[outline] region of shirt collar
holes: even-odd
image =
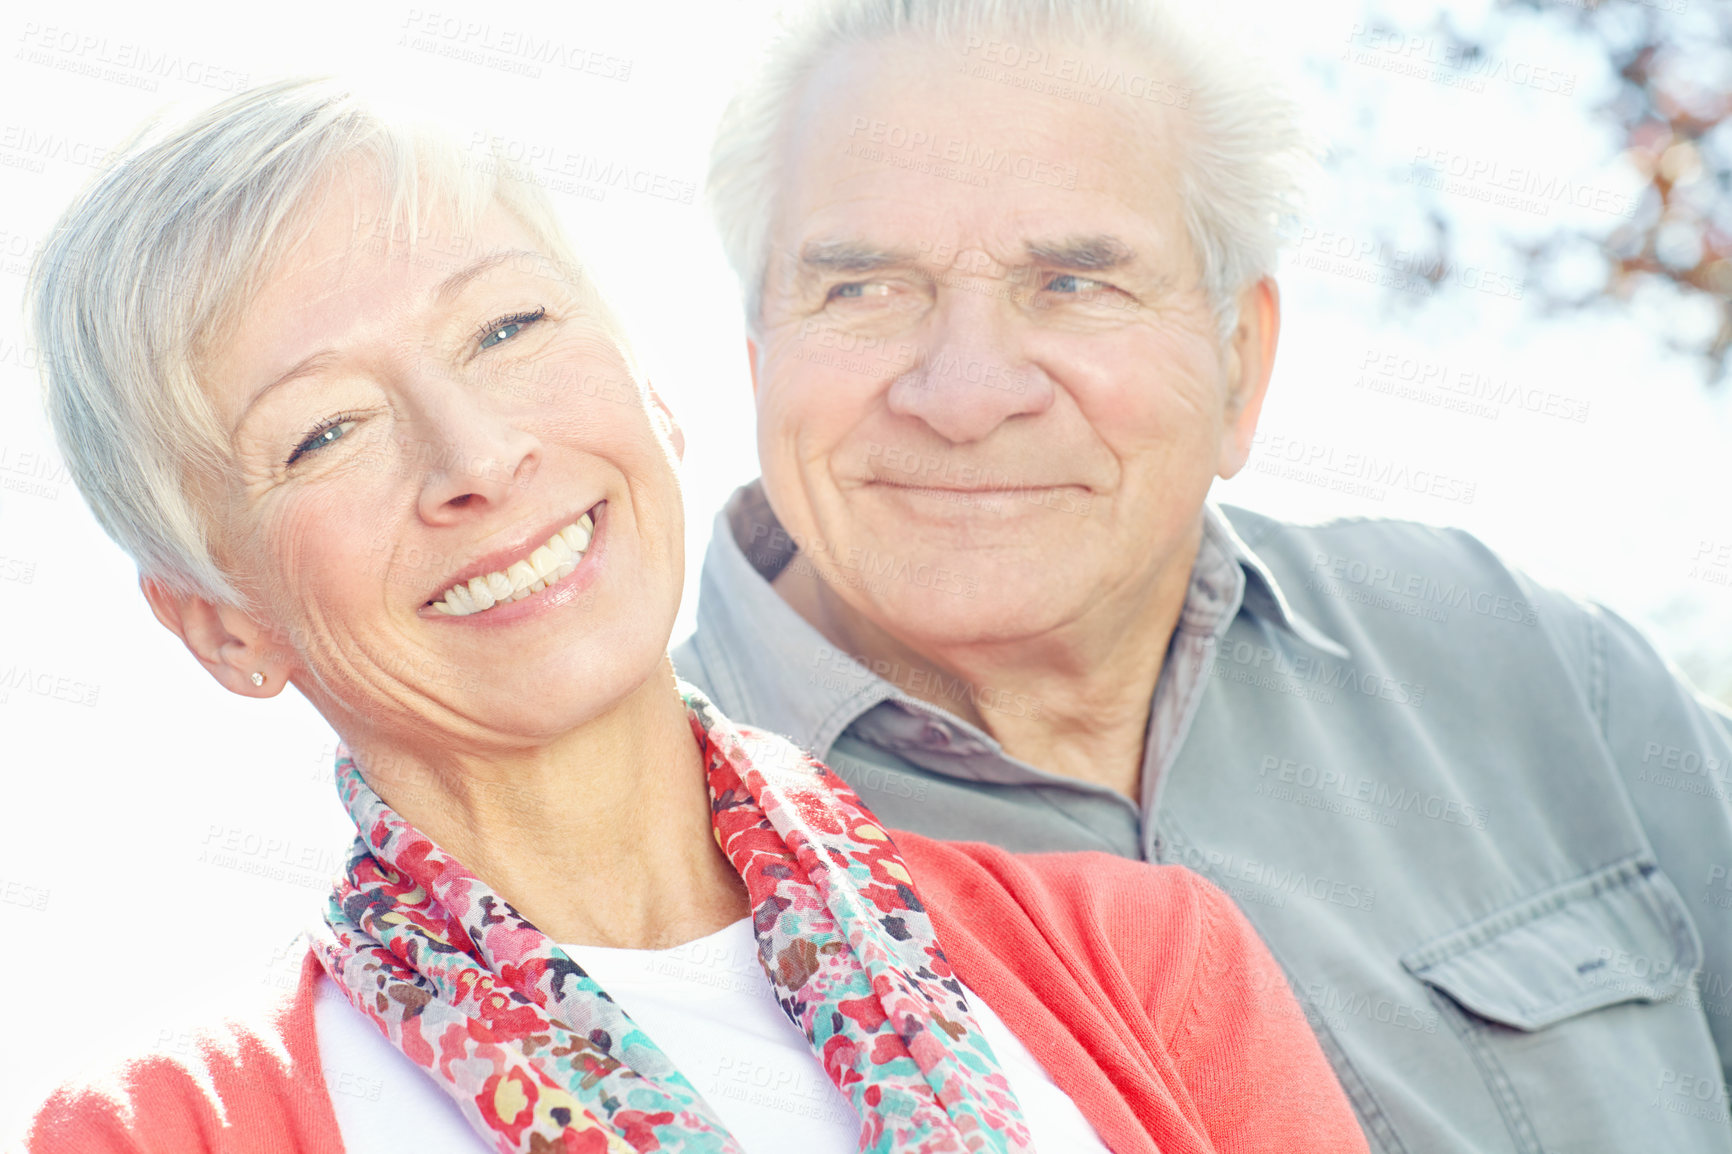
[[[726,665],[726,682],[739,696],[738,702],[721,700],[722,687],[718,684],[718,703],[726,713],[785,736],[821,757],[854,720],[883,700],[904,696],[886,679],[835,646],[782,599],[769,583],[795,556],[796,546],[773,514],[758,480],[738,488],[717,516],[703,565],[696,632],[710,642],[703,647],[705,661]]]
[[[704,660],[725,663],[727,683],[735,687],[739,701],[717,701],[726,711],[787,737],[823,758],[848,725],[881,702],[895,699],[922,711],[930,707],[897,687],[915,673],[882,662],[877,669],[838,649],[779,596],[769,583],[795,557],[797,547],[774,516],[758,480],[738,488],[718,515],[704,562],[697,616],[698,634],[708,636]],[[1343,660],[1350,656],[1345,648],[1292,609],[1270,571],[1240,537],[1216,504],[1205,505],[1203,539],[1178,628],[1220,636],[1241,610],[1287,630],[1303,643]]]
[[[1340,660],[1347,660],[1351,655],[1348,649],[1293,608],[1269,568],[1240,536],[1218,505],[1211,501],[1206,503],[1204,514],[1204,541],[1213,543],[1234,565],[1240,575],[1240,602],[1245,610],[1270,621],[1291,633],[1301,641]],[[1191,598],[1197,597],[1200,574],[1194,570]]]

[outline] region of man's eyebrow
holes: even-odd
[[[1053,240],[1031,241],[1026,243],[1025,252],[1033,263],[1083,271],[1105,271],[1125,265],[1135,259],[1135,253],[1127,244],[1115,237],[1105,234],[1069,237]]]
[[[439,284],[435,291],[435,299],[442,303],[447,302],[474,279],[509,261],[523,259],[535,262],[546,262],[541,254],[525,249],[514,249],[495,252],[482,257],[466,267],[452,274]]]
[[[828,240],[806,242],[800,250],[799,261],[807,269],[835,272],[865,272],[914,263],[915,255],[909,250],[890,249],[855,241]]]

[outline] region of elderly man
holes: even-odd
[[[675,662],[729,713],[791,735],[837,768],[887,822],[923,833],[1033,850],[1095,850],[1195,867],[1233,895],[1283,964],[1372,1141],[1380,1151],[1732,1151],[1722,1068],[1732,1051],[1732,811],[1726,796],[1732,725],[1685,689],[1642,638],[1614,615],[1533,585],[1463,533],[1364,519],[1302,527],[1207,503],[1209,485],[1245,464],[1277,347],[1276,226],[1293,184],[1294,116],[1254,68],[1136,0],[854,0],[825,4],[782,40],[721,125],[710,184],[719,224],[745,291],[763,478],[731,499],[705,564],[697,633]]]

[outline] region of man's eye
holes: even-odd
[[[882,282],[851,282],[832,287],[827,296],[827,300],[848,299],[858,299],[870,297],[881,297],[889,295],[890,286]]]
[[[545,317],[545,308],[538,308],[531,313],[517,313],[498,318],[483,326],[478,335],[478,348],[483,351],[506,342],[517,336],[523,329]]]
[[[1070,274],[1060,274],[1050,279],[1044,287],[1048,291],[1066,294],[1074,294],[1099,291],[1108,288],[1103,282]]]

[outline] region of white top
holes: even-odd
[[[706,1100],[748,1154],[858,1154],[859,1120],[849,1101],[829,1081],[803,1034],[783,1013],[758,962],[756,942],[747,918],[706,937],[666,951],[563,947],[640,1025]],[[386,1039],[327,977],[322,977],[314,1008],[321,1061],[342,1137],[350,1154],[413,1150],[427,1154],[479,1154],[492,1148],[473,1132],[451,1097]],[[1092,1126],[997,1015],[966,987],[967,1001],[1019,1101],[1036,1150],[1108,1154]]]

